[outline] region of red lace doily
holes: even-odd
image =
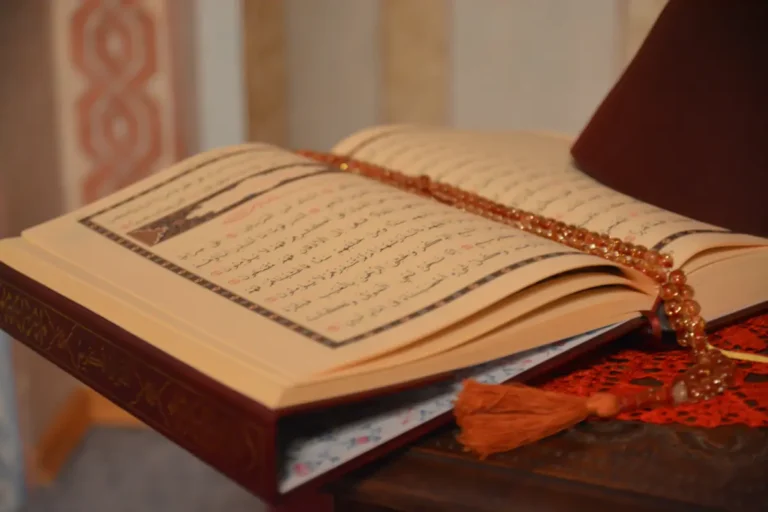
[[[640,421],[659,424],[678,423],[695,426],[710,427],[732,424],[743,424],[754,427],[768,427],[768,364],[739,361],[739,369],[734,386],[722,395],[704,403],[637,411],[621,415],[619,419]],[[627,349],[606,357],[589,367],[551,380],[544,384],[545,389],[584,396],[600,391],[621,394],[639,389],[644,386],[669,382],[690,365],[690,354],[685,350],[655,353]],[[768,355],[768,313],[720,330],[711,337],[711,344],[721,349]]]

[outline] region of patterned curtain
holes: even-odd
[[[0,84],[0,236],[18,235],[21,230],[106,195],[180,159],[194,146],[195,122],[188,115],[194,96],[194,77],[188,64],[195,45],[190,44],[192,21],[188,2],[172,0],[26,0],[0,3],[0,60],[5,78]],[[39,476],[40,440],[79,383],[0,332],[0,512],[17,511],[24,500],[24,485],[34,486]]]
[[[183,104],[190,83],[183,61],[175,53],[184,43],[190,19],[184,2],[169,0],[59,0],[51,3],[56,93],[58,101],[58,141],[66,209],[75,208],[122,188],[180,159],[187,150],[186,132],[180,127],[188,125]]]

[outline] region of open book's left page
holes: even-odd
[[[261,397],[264,381],[284,390],[324,371],[392,350],[445,329],[520,290],[561,272],[604,264],[600,260],[504,226],[336,169],[328,168],[271,146],[253,143],[201,154],[94,204],[23,233],[31,261],[44,261],[51,287],[205,373],[270,406],[279,406],[280,396]]]

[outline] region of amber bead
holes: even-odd
[[[532,214],[524,214],[521,218],[520,220],[522,224],[526,230],[529,230],[534,226],[535,218]]]
[[[693,288],[690,285],[685,284],[679,285],[679,297],[683,300],[689,300],[693,298],[694,292]]]
[[[682,326],[687,332],[691,332],[697,334],[704,334],[706,330],[706,324],[703,318],[697,315],[693,316],[682,316]]]
[[[647,250],[643,246],[642,258],[651,265],[661,265],[661,258],[659,253],[655,251],[651,251]]]
[[[669,318],[669,323],[672,329],[679,333],[686,330],[684,322],[685,319],[679,316],[674,316]]]
[[[668,277],[666,272],[662,269],[661,268],[657,268],[653,270],[653,271],[650,275],[655,281],[661,284],[666,282]]]
[[[670,282],[676,285],[684,285],[687,281],[685,274],[679,269],[678,269],[671,272],[669,276]]]
[[[673,299],[666,300],[664,304],[664,310],[667,315],[671,317],[679,315],[682,311],[683,307],[683,302],[675,298],[671,298]]]
[[[666,301],[679,298],[680,292],[677,286],[671,283],[666,283],[661,286],[660,292],[660,296],[663,301]]]
[[[631,244],[625,243],[621,243],[618,248],[618,250],[621,254],[629,256],[633,256],[632,255],[634,251],[634,247]]]
[[[682,309],[682,314],[687,316],[691,316],[698,315],[701,311],[699,304],[693,300],[689,299],[683,301],[681,305]]]
[[[669,268],[673,267],[674,263],[674,260],[672,256],[668,254],[660,254],[660,264],[665,268]]]

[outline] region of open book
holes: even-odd
[[[295,411],[317,410],[332,402],[357,399],[385,390],[539,349],[560,341],[636,320],[655,305],[657,285],[641,273],[490,220],[296,155],[286,149],[255,143],[209,151],[190,158],[99,201],[0,242],[0,263],[151,346],[151,353],[190,368],[238,396],[280,416]],[[768,240],[731,232],[668,212],[615,192],[578,171],[571,163],[568,139],[550,135],[518,132],[486,133],[408,126],[390,126],[367,129],[340,142],[332,151],[411,175],[424,175],[502,203],[670,253],[687,272],[708,322],[768,301]],[[55,343],[71,342],[72,333],[60,333]],[[0,304],[6,317],[11,304],[5,297]],[[20,337],[5,318],[4,329]]]

